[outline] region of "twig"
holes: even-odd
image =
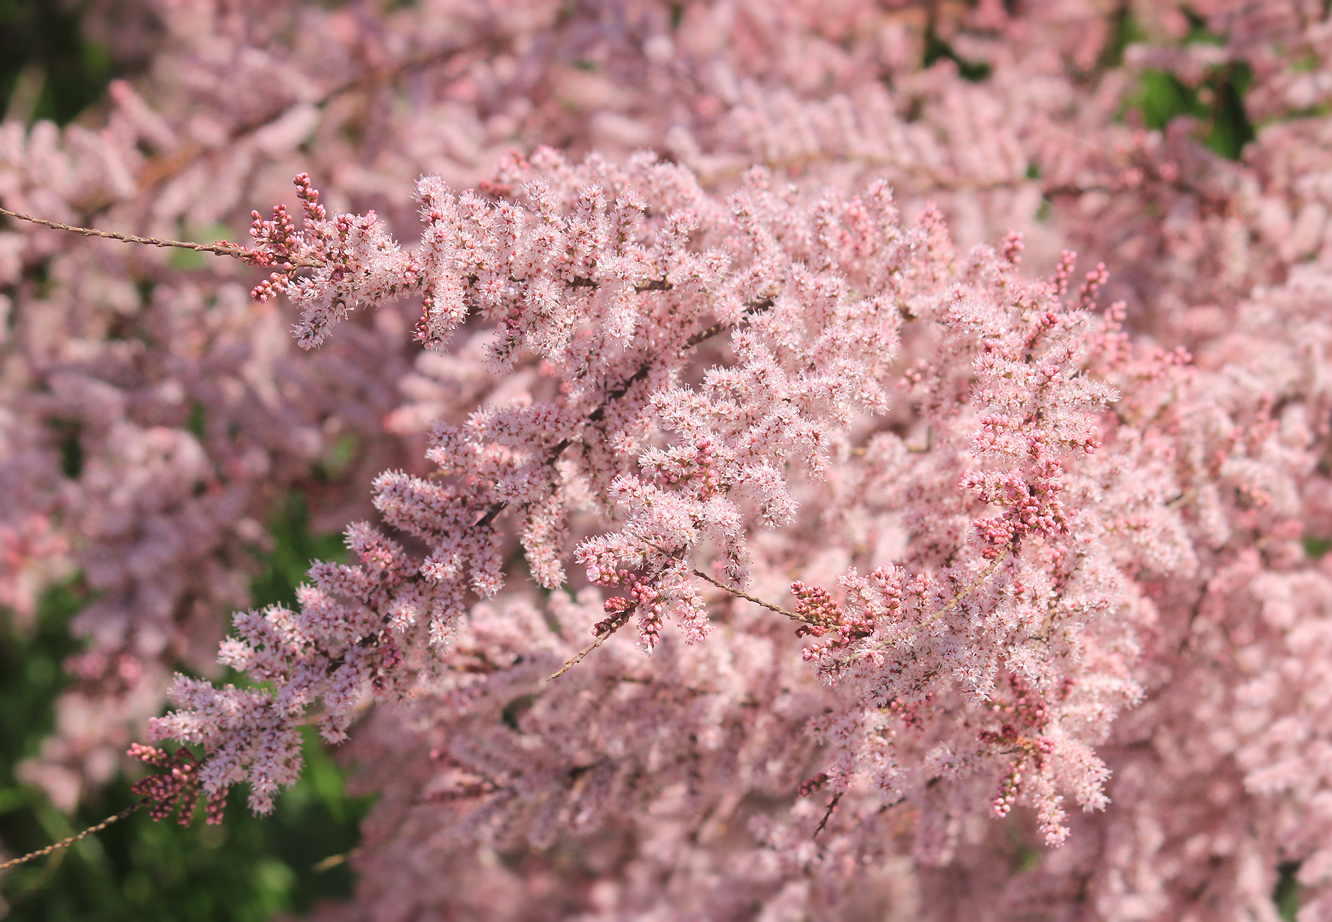
[[[359,846],[347,852],[333,855],[327,857],[318,862],[311,867],[311,871],[315,873],[322,873],[330,870],[356,857],[361,851]]]
[[[167,248],[175,248],[239,259],[252,262],[258,254],[250,248],[224,241],[207,244],[154,237],[147,237],[66,224],[0,208],[0,215],[53,229],[79,234],[83,236],[117,240],[126,243]],[[286,261],[299,268],[314,268],[322,266],[321,262],[304,257],[288,257]]]
[[[825,814],[815,830],[811,838],[817,838],[818,834],[824,830],[843,794],[839,792],[833,796],[829,803]]]
[[[598,635],[592,644],[578,652],[570,659],[556,672],[548,677],[547,681],[552,681],[558,678],[581,661],[615,632],[614,628]]]
[[[118,233],[85,227],[70,225],[0,208],[0,215],[55,229],[79,234],[84,236],[118,240],[122,242],[160,247],[169,247],[209,253],[236,258],[244,258],[251,253],[249,249],[236,244],[222,242],[207,244]]]
[[[740,590],[729,587],[698,569],[693,569],[692,574],[719,588],[731,595],[753,603],[773,612],[803,623],[818,626],[827,626],[820,622],[752,596]]]
[[[101,831],[114,823],[126,818],[146,804],[147,800],[139,800],[117,814],[101,822],[57,843],[0,864],[0,873],[39,857],[45,856],[73,845],[80,841]]]

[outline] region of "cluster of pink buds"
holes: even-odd
[[[803,781],[799,785],[797,789],[797,796],[802,797],[807,797],[811,796],[824,788],[829,780],[829,775],[825,772],[820,772],[814,776]]]
[[[856,641],[869,636],[875,630],[871,616],[849,616],[841,604],[835,601],[827,590],[797,581],[792,584],[791,591],[797,600],[794,616],[803,623],[796,630],[797,636],[811,636],[820,637],[830,632],[835,632],[826,641],[808,646],[801,653],[806,662],[822,660],[844,650]]]
[[[161,770],[138,781],[131,787],[134,793],[148,802],[149,812],[154,820],[162,820],[177,810],[179,824],[188,826],[192,821],[197,801],[202,791],[200,775],[201,762],[188,748],[181,746],[173,754],[159,748],[134,743],[127,752],[131,757]],[[205,806],[207,824],[218,824],[222,822],[226,793],[224,789],[207,796]]]
[[[1008,815],[1014,805],[1021,790],[1022,776],[1020,769],[1020,762],[1010,762],[1009,770],[1002,779],[998,792],[992,802],[992,808],[996,817],[1002,818]]]
[[[301,244],[300,235],[285,205],[279,204],[273,207],[271,220],[264,220],[259,211],[252,211],[249,232],[254,245],[247,252],[247,260],[255,265],[275,268],[268,278],[258,284],[250,294],[257,301],[268,301],[289,288],[297,271],[310,263],[299,255]],[[319,191],[314,188],[309,173],[297,174],[294,181],[307,225],[326,220],[328,211],[319,202]]]

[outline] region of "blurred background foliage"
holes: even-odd
[[[46,119],[65,124],[102,97],[107,85],[116,74],[111,54],[99,43],[85,39],[79,29],[83,4],[53,0],[0,0],[0,98],[4,98],[7,117],[31,121]]]
[[[1126,101],[1125,112],[1135,112],[1144,127],[1160,131],[1176,118],[1187,117],[1196,121],[1197,135],[1210,150],[1227,159],[1239,160],[1245,144],[1254,139],[1255,131],[1244,108],[1243,99],[1252,81],[1252,75],[1246,63],[1226,63],[1208,69],[1200,85],[1188,86],[1172,73],[1151,69],[1142,71],[1137,85]],[[1189,31],[1182,44],[1224,45],[1222,37],[1208,31],[1201,16],[1191,15]],[[1129,20],[1121,26],[1126,41],[1143,39]]]
[[[274,815],[257,819],[246,809],[243,793],[234,792],[223,825],[183,827],[173,821],[155,822],[141,812],[70,848],[0,876],[0,916],[36,922],[148,922],[160,919],[247,922],[307,911],[319,900],[349,896],[354,879],[343,858],[356,846],[359,825],[370,803],[347,796],[343,775],[312,728],[307,728],[306,769],[298,785],[279,798]],[[15,765],[34,754],[54,724],[54,699],[67,680],[60,664],[77,648],[67,629],[68,620],[87,602],[87,591],[77,579],[46,592],[32,628],[20,631],[11,618],[0,616],[0,841],[10,854],[23,854],[72,835],[131,805],[130,778],[122,776],[67,817],[38,792],[15,779]],[[296,588],[313,558],[340,559],[344,553],[340,535],[311,535],[303,500],[293,493],[278,504],[270,524],[275,549],[263,556],[252,589],[255,605],[294,604]],[[241,685],[244,678],[233,673],[224,678]]]
[[[299,784],[280,798],[273,816],[255,819],[245,806],[243,792],[233,797],[223,825],[183,827],[173,821],[155,822],[141,812],[70,848],[0,875],[0,918],[38,922],[148,922],[159,919],[253,921],[308,911],[317,901],[350,895],[354,877],[343,859],[357,844],[359,825],[370,803],[347,796],[343,774],[311,728],[305,746],[306,769]],[[88,589],[77,578],[44,594],[34,623],[21,629],[7,612],[0,611],[0,841],[6,858],[50,845],[114,815],[134,802],[129,786],[141,773],[119,778],[69,816],[57,809],[40,792],[15,778],[16,766],[36,752],[55,724],[55,698],[69,682],[61,664],[79,647],[68,631],[68,622],[89,600]],[[0,109],[6,117],[30,123],[45,119],[66,125],[101,101],[112,78],[132,76],[138,62],[120,61],[81,28],[84,3],[73,0],[0,0]],[[254,605],[295,604],[295,591],[312,559],[343,559],[342,536],[311,533],[302,497],[292,493],[276,502],[269,525],[273,550],[258,555],[257,575],[251,586]],[[229,674],[223,680],[242,684],[243,676]]]
[[[359,824],[370,804],[347,796],[342,773],[311,731],[305,750],[307,768],[297,786],[279,799],[273,816],[255,819],[236,796],[221,827],[183,826],[137,814],[76,846],[0,876],[0,915],[11,919],[56,922],[180,919],[249,921],[308,911],[317,901],[349,895],[354,880],[343,858],[355,846]],[[0,612],[0,842],[11,855],[42,848],[111,816],[131,803],[130,778],[120,778],[70,816],[59,811],[36,790],[15,780],[16,764],[35,753],[54,723],[54,700],[66,681],[61,662],[78,648],[66,626],[87,600],[87,591],[77,579],[47,592],[32,628],[20,631],[6,613]],[[68,123],[98,103],[111,79],[133,75],[134,62],[116,61],[108,50],[80,30],[84,4],[78,0],[0,0],[0,99],[7,119]],[[1202,86],[1189,87],[1165,71],[1144,71],[1121,114],[1155,130],[1182,116],[1194,119],[1200,140],[1221,156],[1237,160],[1255,131],[1243,108],[1250,75],[1241,66],[1221,66],[1210,72]],[[295,603],[294,591],[312,558],[339,559],[344,552],[340,535],[312,535],[302,500],[294,493],[277,504],[271,523],[274,549],[262,557],[253,587],[254,605]],[[986,64],[964,61],[931,31],[924,66],[944,57],[955,61],[969,79],[984,80],[990,75]],[[1275,898],[1283,919],[1293,919],[1298,906],[1297,865],[1282,866]],[[1143,37],[1127,15],[1109,57],[1118,58],[1128,43]],[[1198,20],[1186,41],[1219,42]]]

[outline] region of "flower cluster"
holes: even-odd
[[[381,798],[364,831],[357,899],[322,916],[530,918],[1270,918],[1279,869],[1296,867],[1307,919],[1331,912],[1328,562],[1317,554],[1332,533],[1332,162],[1328,156],[1332,48],[1324,3],[1240,0],[935,4],[756,0],[356,4],[93,1],[86,19],[117,55],[150,54],[154,67],[111,87],[104,108],[74,126],[0,124],[0,205],[60,222],[189,237],[250,225],[251,242],[209,270],[141,248],[6,226],[0,232],[0,492],[0,603],[27,619],[43,586],[74,577],[90,596],[56,732],[26,770],[68,805],[105,778],[169,691],[176,708],[148,731],[188,748],[130,752],[161,771],[136,787],[159,817],[207,797],[210,821],[237,783],[261,813],[300,772],[299,726],[312,720]],[[314,562],[294,602],[244,608],[270,509],[286,493],[303,495],[321,527],[345,529],[351,562]],[[222,664],[258,684],[220,687],[195,676]],[[296,174],[296,206],[255,212]],[[1143,99],[1156,86],[1178,105],[1164,117]]]

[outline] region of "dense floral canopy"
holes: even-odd
[[[87,642],[33,778],[68,806],[133,756],[162,770],[139,786],[158,816],[207,796],[210,821],[238,783],[261,814],[301,772],[300,727],[313,721],[378,803],[364,826],[356,901],[318,910],[327,919],[1273,919],[1279,869],[1298,867],[1303,920],[1332,916],[1332,568],[1318,557],[1332,531],[1332,18],[1321,1],[1270,2],[622,0],[314,4],[279,0],[136,0],[92,5],[88,20],[121,55],[151,56],[140,76],[113,83],[96,117],[71,125],[0,123],[0,206],[55,221],[167,238],[251,234],[207,260],[11,222],[0,229],[0,602],[21,622],[42,588],[78,570],[97,594],[73,624]],[[346,528],[349,562],[313,562],[295,605],[244,609],[266,510],[285,492],[303,493],[322,525]],[[217,675],[220,662],[253,680],[242,687],[172,672]]]

